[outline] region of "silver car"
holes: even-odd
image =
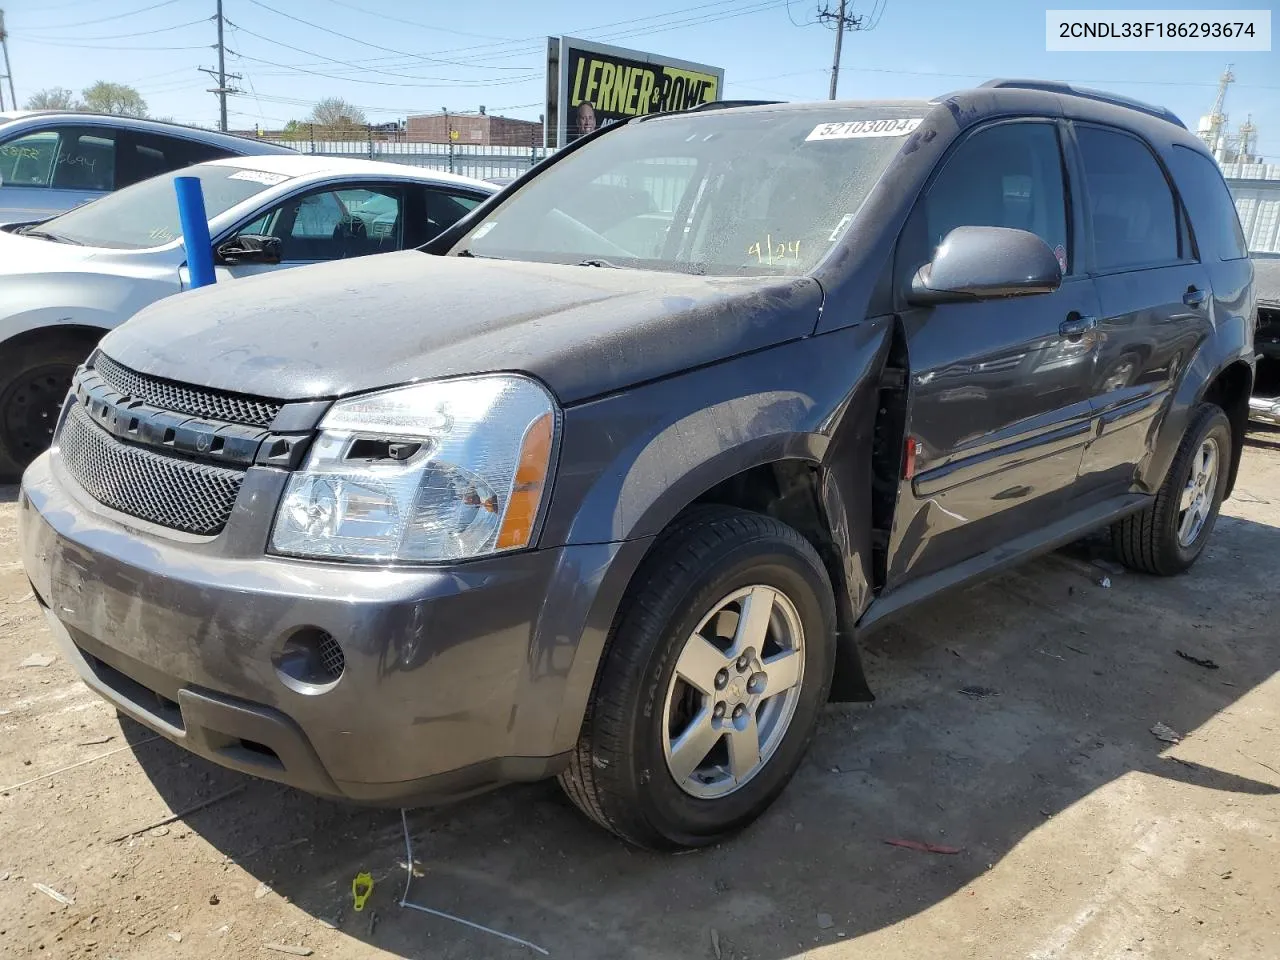
[[[0,112],[0,224],[45,219],[113,191],[151,177],[197,163],[234,156],[294,153],[285,147],[221,133],[158,121],[62,111]]]
[[[220,159],[155,177],[40,223],[0,228],[0,482],[6,482],[49,444],[52,428],[75,369],[102,335],[150,303],[191,287],[173,181],[179,174],[201,180],[215,256],[215,275],[219,284],[272,271],[418,247],[466,215],[497,191],[491,184],[419,167],[346,158],[291,155]]]

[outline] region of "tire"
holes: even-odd
[[[44,339],[13,346],[0,346],[0,482],[18,482],[25,467],[50,445],[54,425],[76,369],[90,354],[96,341],[82,336]]]
[[[1226,489],[1232,459],[1233,437],[1230,422],[1221,408],[1211,403],[1202,403],[1195,410],[1164,481],[1151,504],[1142,510],[1112,525],[1111,533],[1113,548],[1119,560],[1130,569],[1155,575],[1170,576],[1186,571],[1199,556],[1212,533]],[[1206,478],[1202,469],[1206,449],[1212,446],[1217,463],[1211,478]],[[1184,508],[1184,496],[1193,502],[1192,509],[1204,511],[1199,523],[1187,523],[1189,510]]]
[[[835,658],[836,607],[828,574],[814,548],[794,529],[772,518],[727,507],[700,507],[684,515],[659,537],[628,591],[606,645],[577,746],[559,782],[573,802],[592,819],[625,840],[649,849],[666,850],[704,846],[738,831],[759,817],[784,789],[801,762],[828,697]],[[671,736],[696,729],[710,746],[704,762],[678,781],[675,766],[683,772],[699,754],[678,748],[694,739]],[[760,761],[748,772],[752,743],[758,744]],[[702,690],[683,679],[685,674],[701,677]],[[767,612],[767,622],[748,613]]]

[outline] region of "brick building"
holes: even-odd
[[[525,147],[543,144],[542,122],[488,115],[483,109],[478,113],[439,113],[426,115],[408,116],[406,123],[406,139],[410,141],[440,143],[447,143],[451,140],[456,144],[495,146],[514,146]],[[451,137],[450,132],[457,134]]]

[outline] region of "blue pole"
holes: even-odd
[[[213,284],[216,279],[213,266],[213,255],[201,183],[197,177],[176,177],[174,183],[192,288]]]

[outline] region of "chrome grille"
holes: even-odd
[[[283,406],[280,402],[239,394],[213,390],[181,384],[135,372],[99,352],[93,358],[91,366],[110,387],[120,393],[154,407],[199,417],[255,426],[269,426]]]
[[[119,442],[95,424],[81,404],[72,403],[59,435],[60,456],[68,471],[93,498],[113,509],[170,528],[198,535],[214,535],[222,530],[230,515],[244,478],[243,472],[166,456]]]

